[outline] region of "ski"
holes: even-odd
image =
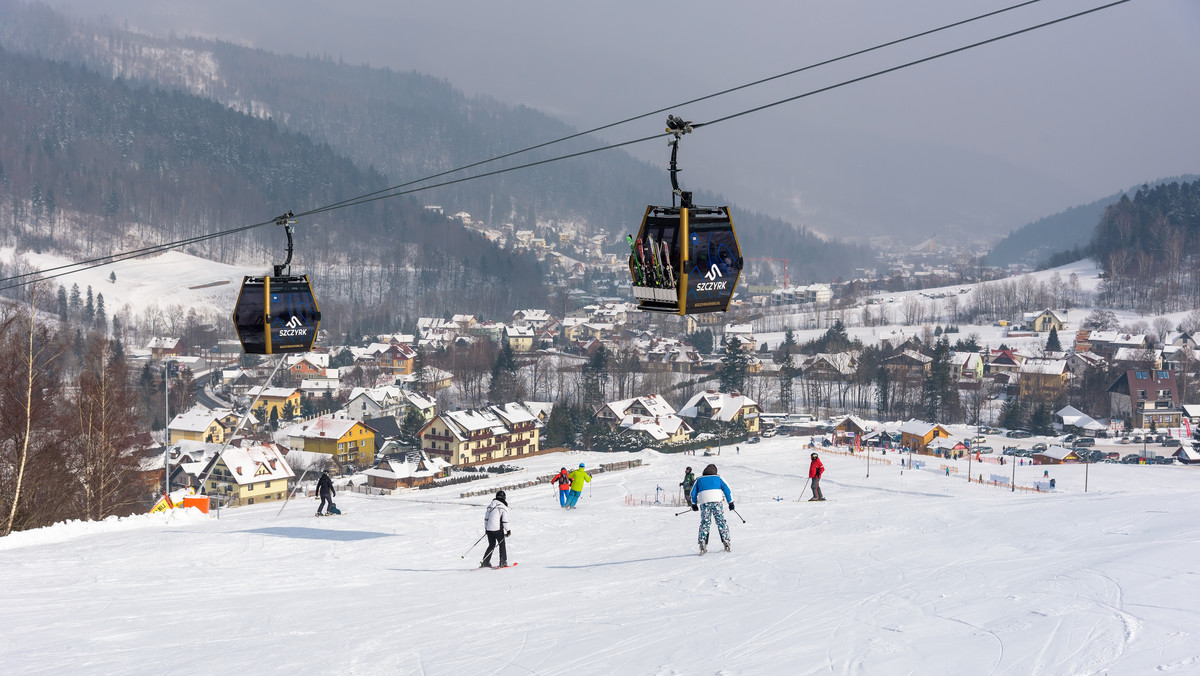
[[[669,248],[667,244],[664,240],[660,240],[661,245],[663,252],[663,259],[665,266],[667,281],[670,286],[668,288],[676,288],[676,283],[673,268],[671,264]]]
[[[513,562],[503,566],[484,566],[482,565],[477,568],[479,569],[498,569],[509,568],[517,566],[517,562]]]
[[[633,260],[635,268],[635,283],[639,285],[645,285],[645,275],[640,260],[638,259],[634,240],[631,234],[627,236],[627,240],[631,248],[631,259]]]

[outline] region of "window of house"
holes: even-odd
[[[1138,390],[1138,398],[1142,400],[1144,400],[1147,398],[1147,394],[1146,390]]]
[[[269,489],[270,487],[270,483],[268,480],[266,483],[265,481],[264,489]]]

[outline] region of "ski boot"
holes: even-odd
[[[481,561],[479,568],[493,568],[492,564],[488,561]]]
[[[724,544],[724,549],[727,553],[731,551],[731,544],[729,541],[725,541]]]
[[[699,546],[699,554],[703,556],[706,552],[706,544],[702,543]]]

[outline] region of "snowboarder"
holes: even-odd
[[[731,512],[734,508],[730,488],[719,475],[715,464],[709,464],[703,471],[701,477],[695,482],[690,495],[692,510],[701,512],[698,540],[701,555],[705,554],[709,537],[710,521],[715,519],[725,551],[730,551],[731,542],[722,502],[728,502]]]
[[[679,484],[682,487],[687,505],[692,506],[691,495],[692,488],[696,481],[692,468],[690,466],[685,469],[684,480]]]
[[[320,516],[329,514],[333,508],[333,498],[336,494],[332,481],[325,470],[323,470],[321,476],[318,480],[316,490],[321,502],[319,504],[316,516]]]
[[[569,473],[565,467],[561,467],[560,472],[551,480],[556,484],[561,508],[567,508],[567,502],[568,496],[571,486],[571,478]]]
[[[813,452],[811,455],[811,461],[808,475],[812,485],[813,497],[808,501],[824,501],[823,493],[819,486],[819,482],[824,470],[824,467],[817,453]]]
[[[580,463],[578,468],[570,473],[571,481],[569,495],[567,501],[567,507],[571,509],[575,509],[583,487],[585,483],[590,483],[592,477],[585,471],[585,463]]]
[[[493,551],[498,547],[499,551],[499,568],[507,567],[506,537],[512,534],[508,526],[508,509],[505,491],[499,490],[485,511],[485,533],[488,539],[488,546],[479,567],[492,568],[491,559]]]

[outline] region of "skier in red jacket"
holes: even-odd
[[[819,482],[824,471],[824,467],[816,452],[811,453],[811,461],[808,476],[812,483],[813,497],[808,501],[824,501],[825,499],[819,486]]]

